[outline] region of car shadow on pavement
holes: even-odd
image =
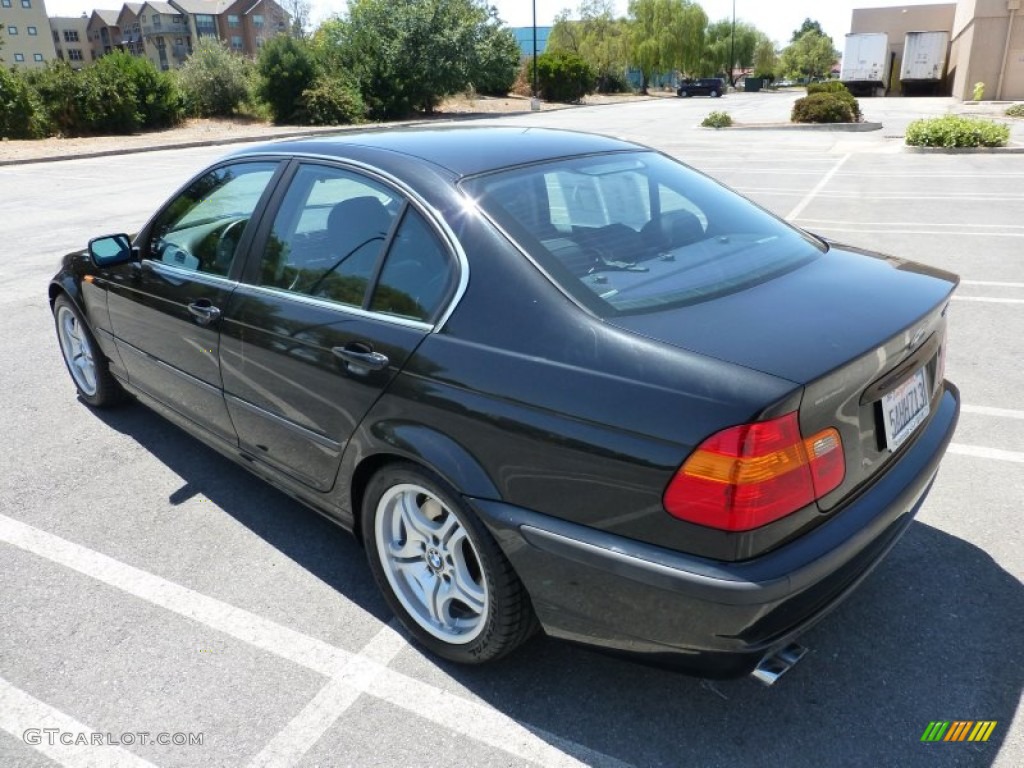
[[[539,636],[508,658],[479,668],[454,665],[416,651],[398,659],[404,674],[434,678],[439,672],[575,758],[595,764],[650,766],[763,766],[992,765],[1010,731],[1024,688],[1024,585],[977,546],[921,522],[915,522],[890,554],[852,596],[800,640],[812,651],[771,689],[751,680],[709,681],[641,665]],[[186,482],[170,499],[179,503],[200,493],[313,575],[385,622],[390,618],[355,539],[143,407],[130,407],[94,413],[112,428],[133,438]],[[921,738],[930,721],[998,721],[986,743],[922,743]]]

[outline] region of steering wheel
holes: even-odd
[[[221,274],[227,274],[248,218],[239,218],[230,222],[220,231],[214,253],[214,269]]]

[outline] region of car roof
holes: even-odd
[[[451,127],[435,127],[395,128],[346,132],[336,135],[265,144],[241,151],[234,156],[273,153],[323,156],[343,158],[368,159],[365,150],[376,150],[414,157],[442,168],[457,176],[466,176],[507,167],[528,164],[566,156],[649,149],[640,145],[600,135],[543,128],[495,126]]]

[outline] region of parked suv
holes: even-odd
[[[723,78],[702,78],[692,81],[682,83],[677,90],[677,96],[682,97],[687,97],[695,95],[704,95],[716,98],[721,96],[725,90],[725,84]]]

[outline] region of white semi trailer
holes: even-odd
[[[840,75],[840,80],[856,95],[872,95],[880,90],[884,91],[888,85],[890,66],[890,57],[888,45],[888,36],[884,33],[852,33],[846,35]]]

